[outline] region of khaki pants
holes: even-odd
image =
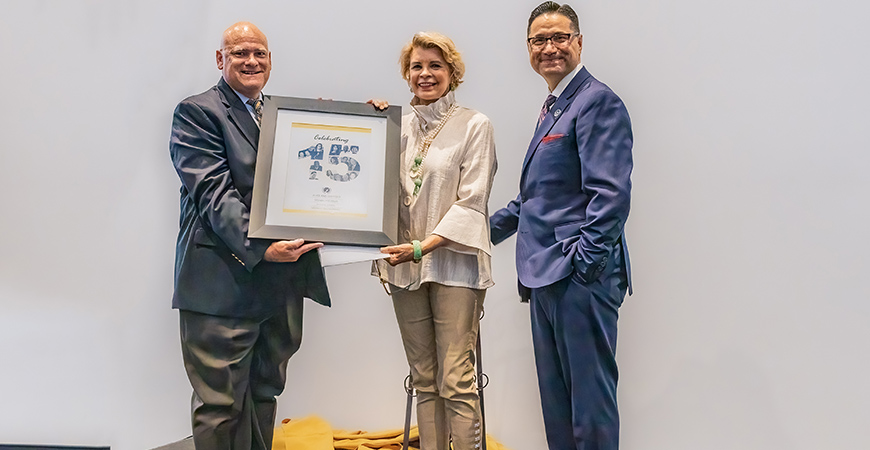
[[[476,388],[474,364],[474,351],[479,330],[479,318],[483,305],[485,290],[446,286],[434,283],[423,283],[418,290],[408,291],[391,285],[393,303],[411,373],[413,387],[417,390],[417,418],[420,436],[421,450],[447,450],[450,435],[455,450],[471,450],[479,447],[480,439],[479,398]]]

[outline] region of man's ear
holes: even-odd
[[[221,50],[216,50],[216,61],[217,67],[219,70],[223,70],[224,63],[223,56]]]

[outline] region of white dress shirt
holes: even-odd
[[[564,77],[550,93],[558,99],[573,79],[582,68],[584,64],[579,63],[572,72]]]

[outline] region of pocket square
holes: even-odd
[[[548,135],[542,138],[541,143],[546,143],[562,138],[566,136],[565,134],[555,134],[551,135]]]

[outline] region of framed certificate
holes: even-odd
[[[248,236],[255,238],[288,239],[300,238],[310,241],[367,246],[393,245],[397,242],[398,187],[400,148],[401,107],[393,106],[379,112],[371,104],[274,96],[265,96],[258,150]]]

